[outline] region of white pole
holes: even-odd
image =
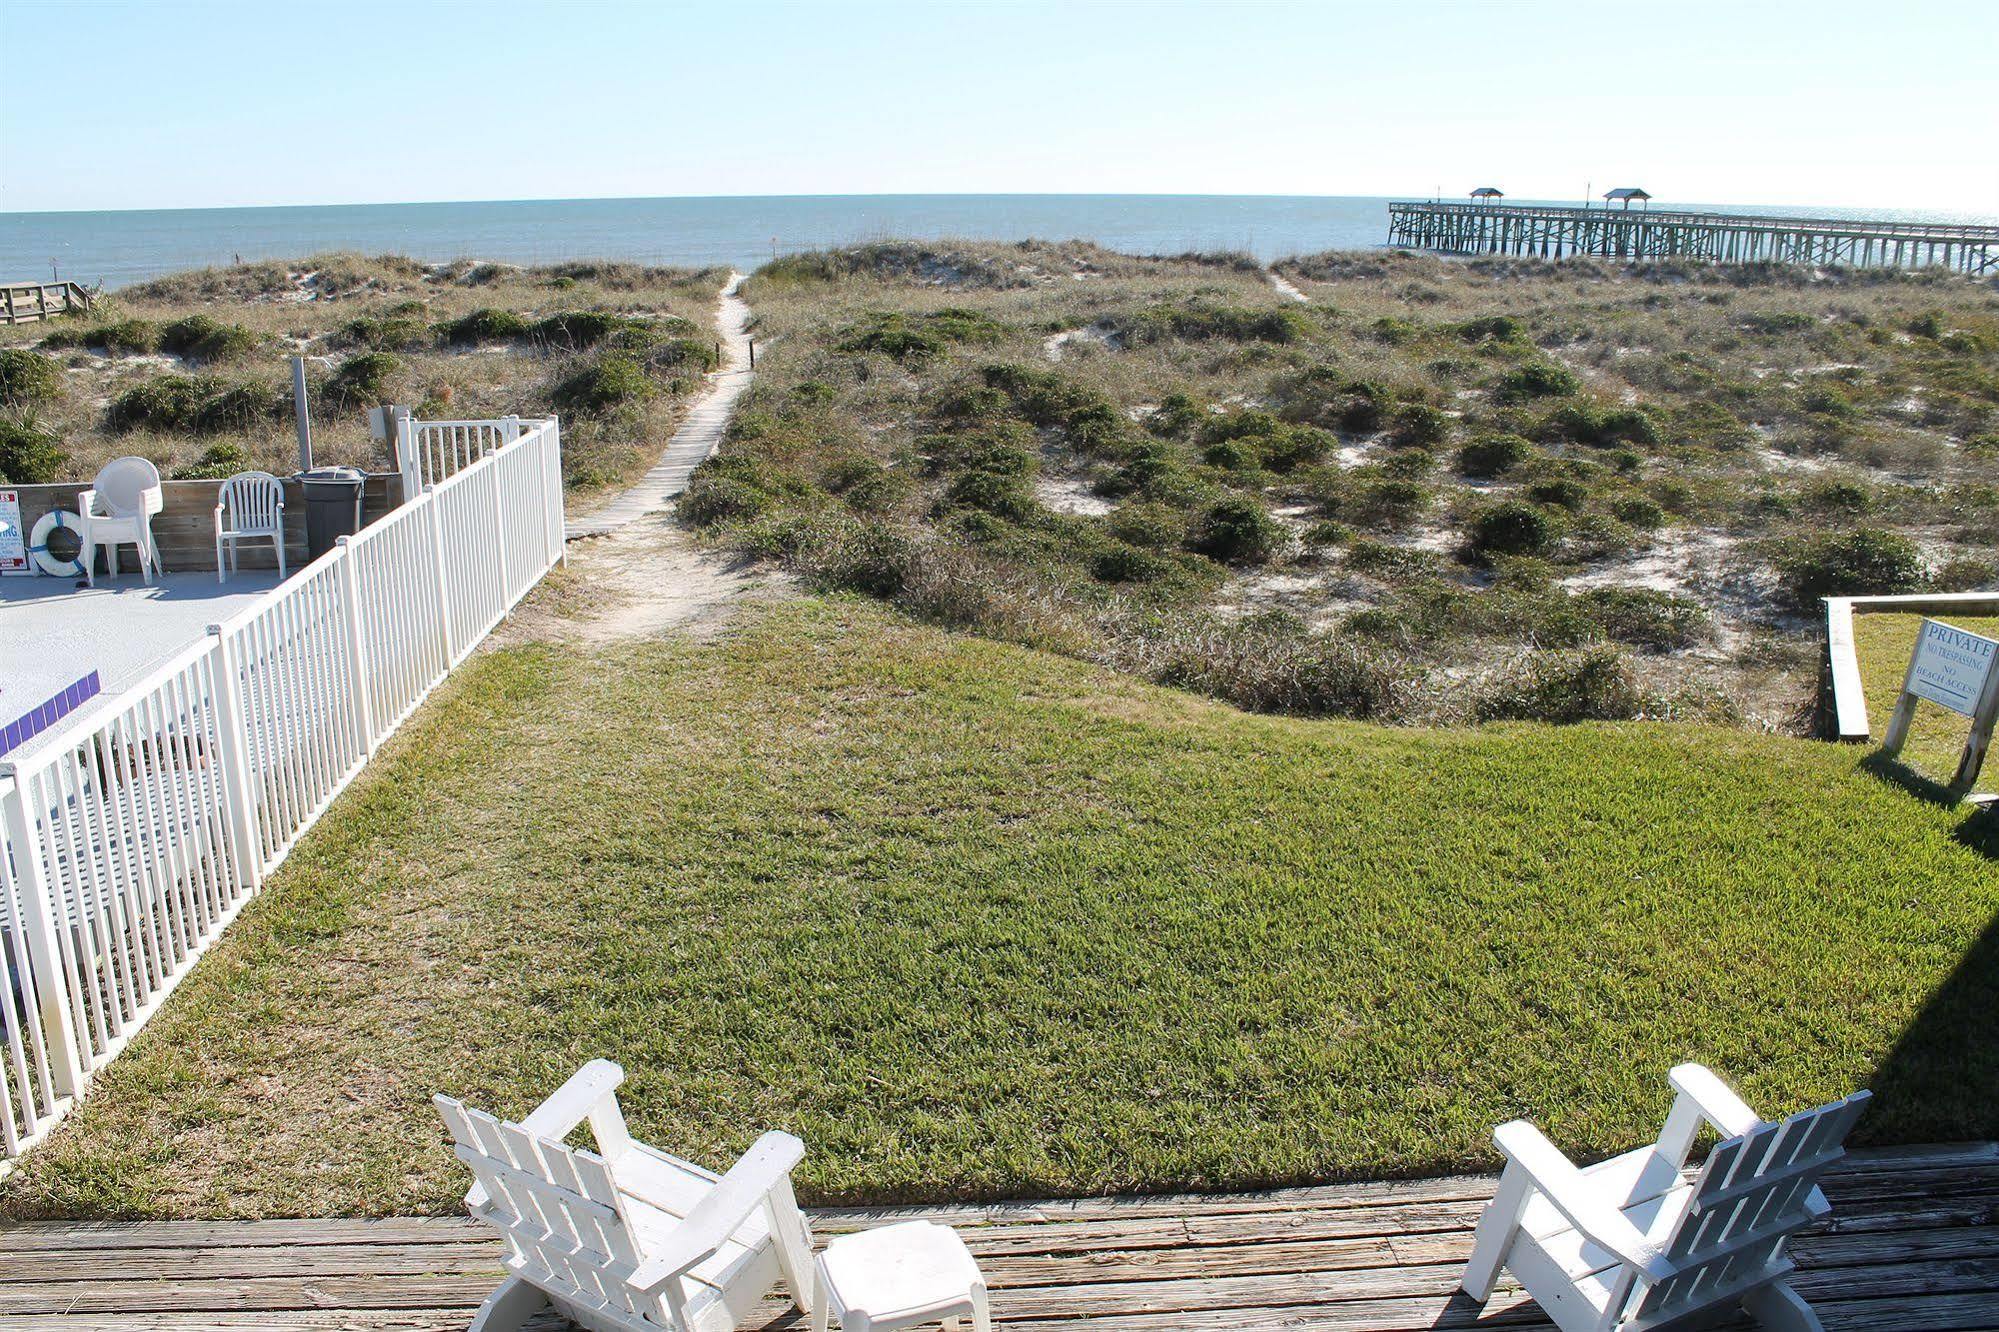
[[[15,889],[34,976],[21,978],[25,997],[31,996],[30,1012],[38,1012],[49,1060],[52,1086],[59,1095],[76,1096],[82,1091],[85,1072],[70,1011],[48,883],[35,818],[30,816],[26,794],[29,782],[13,764],[0,764],[0,778],[13,777],[8,789],[0,793],[0,812],[15,865]]]

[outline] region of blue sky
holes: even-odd
[[[754,4],[319,2],[220,3],[0,0],[0,48],[11,56],[0,120],[0,211],[517,198],[920,192],[1107,192],[1419,195],[1495,183],[1516,197],[1576,198],[1586,185],[1641,184],[1668,201],[1921,207],[1999,213],[1999,24],[1976,3],[1644,5],[1621,3],[1220,5],[1128,4]]]

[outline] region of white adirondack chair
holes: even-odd
[[[260,470],[231,475],[219,488],[214,513],[218,583],[225,581],[228,572],[233,571],[238,541],[247,539],[272,541],[281,582],[287,577],[284,544],[284,510],[283,483],[276,477]],[[228,559],[225,564],[225,541]]]
[[[157,468],[146,458],[127,456],[112,460],[99,472],[91,487],[78,493],[79,531],[86,582],[94,585],[95,554],[99,547],[109,547],[108,573],[116,578],[118,545],[135,544],[144,580],[151,584],[155,568],[164,568],[150,528],[150,517],[163,509],[163,487]]]
[[[573,1322],[597,1332],[727,1332],[749,1314],[781,1279],[800,1309],[809,1312],[813,1277],[810,1233],[793,1195],[789,1171],[803,1155],[803,1143],[787,1133],[766,1132],[723,1177],[630,1139],[615,1097],[624,1073],[615,1063],[597,1059],[586,1065],[523,1121],[510,1123],[441,1095],[433,1100],[455,1140],[455,1153],[478,1179],[465,1201],[472,1216],[495,1227],[507,1242],[509,1278],[486,1300],[472,1325],[473,1332],[518,1328],[550,1302]],[[561,1141],[587,1119],[598,1151],[569,1148]]]
[[[1783,1253],[1788,1236],[1830,1211],[1816,1179],[1843,1154],[1844,1139],[1871,1096],[1865,1091],[1773,1124],[1762,1121],[1718,1078],[1700,1065],[1682,1064],[1668,1075],[1678,1097],[1657,1143],[1579,1170],[1532,1125],[1518,1120],[1496,1129],[1495,1140],[1508,1161],[1497,1194],[1481,1217],[1462,1289],[1481,1303],[1491,1296],[1501,1266],[1508,1268],[1563,1332],[1644,1332],[1735,1303],[1775,1332],[1815,1332],[1822,1325],[1785,1279],[1795,1266]],[[1725,1135],[1692,1182],[1684,1179],[1685,1162],[1705,1121]]]

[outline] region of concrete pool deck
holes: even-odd
[[[161,661],[204,636],[209,625],[228,619],[278,583],[276,571],[244,571],[219,584],[212,571],[160,575],[149,587],[137,573],[98,579],[95,588],[81,587],[78,581],[41,576],[0,578],[0,725],[34,709],[95,669],[99,674],[103,694],[81,705],[71,717],[89,716]],[[37,749],[40,740],[32,739],[0,759],[17,759]]]

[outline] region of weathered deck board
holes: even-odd
[[[1180,1195],[814,1213],[815,1229],[824,1236],[905,1216],[926,1215],[961,1227],[994,1287],[994,1316],[1012,1332],[1206,1332],[1239,1329],[1297,1332],[1406,1332],[1499,1327],[1542,1332],[1549,1326],[1531,1303],[1506,1290],[1482,1311],[1455,1292],[1474,1220],[1494,1181],[1466,1177],[1290,1189],[1252,1195]],[[57,1223],[0,1228],[0,1327],[78,1332],[173,1332],[195,1328],[314,1332],[353,1327],[415,1332],[462,1328],[498,1275],[499,1243],[461,1217],[232,1222]],[[1859,1154],[1827,1182],[1834,1221],[1795,1243],[1799,1285],[1835,1332],[1999,1332],[1999,1149],[1980,1145],[1943,1152]],[[774,1300],[764,1321],[773,1329],[797,1325]]]

